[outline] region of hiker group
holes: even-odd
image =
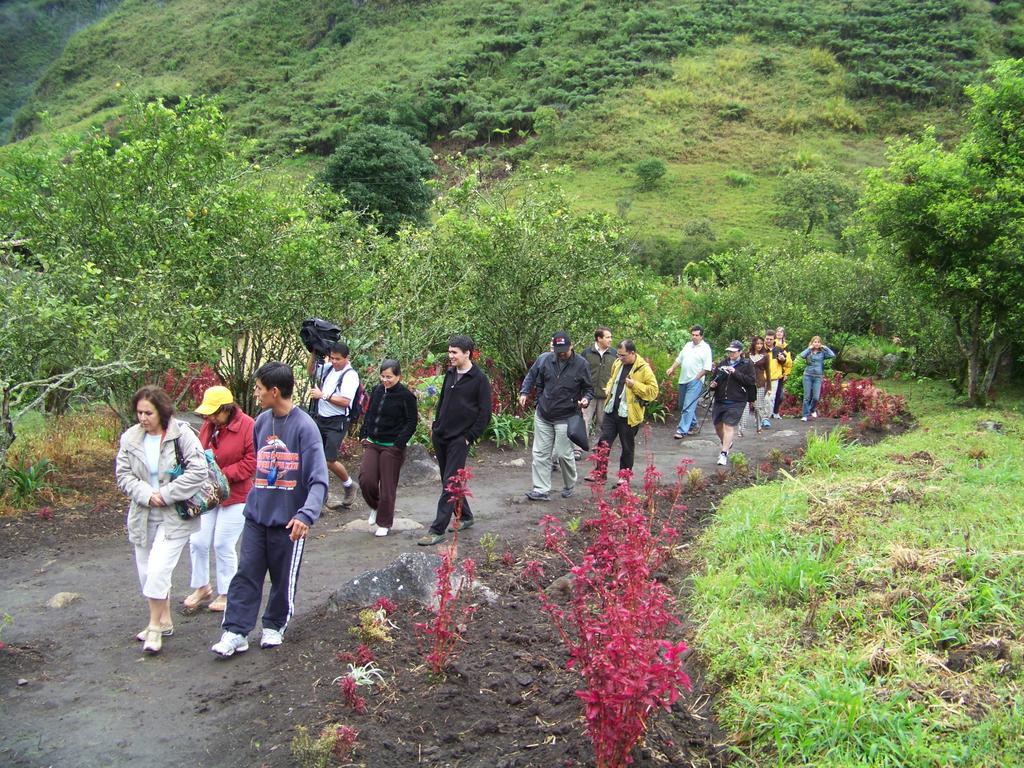
[[[254,395],[262,411],[255,420],[242,412],[225,386],[209,387],[195,412],[205,419],[198,436],[175,415],[170,397],[160,387],[146,386],[137,391],[131,404],[139,421],[122,435],[116,463],[116,483],[131,500],[126,523],[150,620],[137,637],[146,653],[157,654],[174,630],[170,609],[171,575],[187,542],[190,551],[193,592],[181,603],[186,612],[205,608],[222,614],[222,636],[210,649],[223,658],[248,650],[248,637],[260,619],[262,648],[279,646],[295,609],[295,595],[306,537],[328,500],[328,471],[343,484],[342,509],[354,505],[357,485],[341,460],[345,437],[357,429],[363,450],[357,488],[371,513],[366,522],[375,536],[386,537],[394,524],[396,493],[407,446],[419,420],[416,395],[403,384],[400,361],[388,358],[379,365],[379,382],[367,393],[344,342],[334,341],[311,353],[307,368],[311,381],[308,411],[294,403],[295,377],[291,367],[278,361],[265,364],[256,371]],[[562,498],[573,497],[579,478],[578,465],[594,436],[602,457],[584,479],[592,483],[606,483],[607,449],[620,442],[618,484],[630,482],[637,436],[649,404],[660,396],[657,376],[629,338],[613,346],[612,330],[601,326],[579,354],[568,333],[559,330],[525,376],[517,399],[522,408],[535,396],[531,483],[525,501],[549,502],[554,471],[559,473]],[[681,440],[698,432],[710,417],[720,444],[718,464],[725,465],[734,442],[752,416],[759,433],[780,416],[782,384],[793,368],[782,327],[753,337],[748,346],[732,340],[717,365],[698,325],[665,374],[670,378],[677,369],[680,415],[674,437]],[[446,368],[431,422],[430,438],[442,482],[433,520],[418,546],[434,546],[457,527],[469,528],[476,522],[469,502],[461,498],[458,520],[451,481],[465,465],[472,446],[483,436],[493,413],[489,377],[473,360],[474,340],[464,334],[449,338]],[[803,419],[815,418],[824,362],[835,354],[816,336],[800,355],[805,358]],[[259,614],[267,574],[272,582],[261,620]],[[210,577],[210,549],[214,551],[216,590]]]

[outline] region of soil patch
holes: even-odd
[[[339,652],[353,654],[360,642],[349,630],[359,624],[359,605],[333,610],[321,608],[298,623],[293,636],[307,651],[285,657],[254,685],[257,690],[272,690],[275,709],[302,712],[301,721],[314,735],[340,724],[358,731],[353,763],[378,768],[397,768],[412,765],[525,767],[593,765],[593,757],[577,692],[581,684],[579,674],[566,669],[567,653],[540,605],[534,586],[521,576],[522,565],[529,560],[541,560],[549,586],[567,573],[564,563],[543,550],[538,535],[531,535],[514,549],[486,553],[475,540],[460,546],[460,557],[473,557],[479,564],[478,579],[499,596],[491,603],[481,600],[466,634],[470,641],[444,680],[434,678],[423,660],[426,650],[414,627],[433,615],[417,603],[402,603],[392,616],[394,643],[373,645],[376,665],[384,672],[384,684],[357,689],[366,700],[366,713],[356,713],[347,703],[335,680],[348,672],[348,658],[337,659]],[[686,666],[694,687],[667,711],[653,714],[651,730],[634,753],[635,766],[720,766],[728,764],[727,737],[719,730],[711,710],[714,691],[705,680],[700,661],[691,651]],[[255,695],[228,737],[238,749],[251,749],[254,738],[260,740],[260,755],[253,758],[264,766],[294,766],[290,748],[296,722],[260,717],[267,710]],[[734,485],[711,487],[686,497],[687,510],[675,519],[683,532],[678,543],[681,554],[700,530],[708,513]],[[659,573],[678,594],[689,571],[679,555]],[[582,528],[568,542],[577,555],[586,544]],[[241,724],[256,719],[267,729],[256,735]],[[679,637],[687,640],[692,628],[685,623],[677,628]]]

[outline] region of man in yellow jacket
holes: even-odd
[[[633,468],[635,439],[638,430],[644,419],[646,404],[658,397],[658,383],[649,363],[637,354],[635,343],[626,338],[617,347],[617,358],[613,364],[605,390],[605,415],[598,444],[610,446],[617,436],[620,440],[621,450],[619,464],[620,470]],[[598,467],[585,478],[589,482],[603,482],[606,478],[606,468]]]

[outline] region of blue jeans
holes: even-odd
[[[697,403],[703,387],[703,379],[699,377],[691,381],[678,385],[679,395],[679,405],[681,414],[677,429],[679,433],[686,434],[695,424],[695,418]]]
[[[820,397],[822,378],[819,376],[813,376],[806,373],[803,376],[803,383],[804,395],[802,416],[805,418],[815,411]]]

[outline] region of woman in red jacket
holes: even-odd
[[[212,449],[217,463],[229,482],[230,495],[222,504],[201,517],[201,529],[189,537],[192,573],[191,585],[195,590],[182,602],[185,610],[195,610],[209,600],[209,610],[223,612],[226,606],[228,588],[237,568],[236,544],[244,525],[243,510],[246,497],[252,486],[256,465],[253,437],[254,420],[235,405],[230,390],[222,386],[214,386],[207,389],[196,412],[206,418],[198,436],[203,448]],[[215,600],[209,577],[209,555],[211,544],[215,553],[217,588]]]

